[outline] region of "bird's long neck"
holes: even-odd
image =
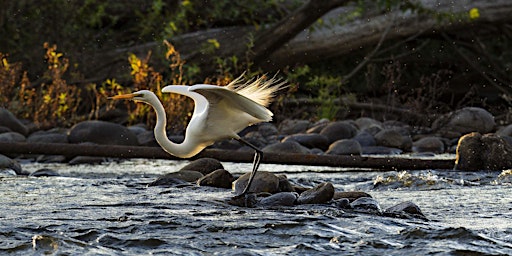
[[[182,158],[188,158],[194,156],[200,152],[204,147],[200,147],[194,142],[194,138],[189,137],[185,136],[185,138],[183,142],[179,144],[173,142],[168,139],[166,132],[166,124],[167,122],[165,110],[162,104],[159,102],[152,105],[156,113],[156,117],[157,119],[154,131],[155,138],[158,143],[164,150],[172,155]]]

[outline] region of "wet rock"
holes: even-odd
[[[27,138],[27,142],[32,143],[68,143],[68,139],[67,135],[63,133],[53,132],[36,132],[32,134]]]
[[[8,110],[4,108],[0,108],[0,126],[8,127],[11,131],[16,132],[20,134],[25,136],[27,135],[29,131],[27,127],[23,124]]]
[[[493,131],[495,124],[494,116],[484,109],[476,107],[466,107],[461,109],[447,114],[442,116],[433,122],[432,128],[435,130],[445,131],[449,132],[442,135],[446,136],[450,135],[454,136],[459,135],[458,136],[472,132],[478,132],[484,134]]]
[[[279,180],[279,191],[282,192],[295,192],[295,190],[293,186],[290,182],[286,176],[287,175],[280,174],[282,175],[277,175],[277,176]]]
[[[456,156],[455,169],[460,170],[472,171],[481,170],[503,170],[512,168],[512,146],[502,137],[492,134],[481,135],[480,133],[474,132],[460,137],[456,152]]]
[[[100,164],[107,161],[106,158],[102,157],[86,156],[76,156],[67,163],[71,165],[88,164]]]
[[[350,203],[351,202],[352,202],[359,198],[364,197],[373,197],[369,194],[361,191],[336,191],[333,196],[333,200],[338,200],[344,198],[348,199]]]
[[[334,188],[332,184],[333,183],[327,182],[326,183],[322,183],[313,188],[306,191],[302,192],[297,200],[298,205],[299,204],[321,204],[329,202],[333,198],[334,192]]]
[[[342,198],[334,200],[334,204],[337,208],[344,209],[352,209],[352,207],[348,198]]]
[[[369,128],[374,127],[382,128],[382,123],[372,118],[364,117],[362,117],[355,120],[355,122],[356,126],[360,129],[358,130],[364,130]]]
[[[291,141],[280,142],[269,145],[263,148],[262,151],[266,153],[292,153],[305,154],[309,154],[310,152],[307,148],[294,141],[289,140]]]
[[[34,177],[46,177],[57,176],[61,176],[59,173],[54,170],[48,168],[44,168],[42,169],[36,170],[36,171],[32,173],[31,172],[29,176]]]
[[[256,205],[257,206],[294,206],[298,197],[298,194],[294,192],[280,192],[270,196],[262,198]]]
[[[391,128],[392,129],[385,129],[379,132],[375,135],[375,139],[377,143],[377,145],[394,148],[398,148],[406,151],[410,150],[412,145],[412,141],[411,137],[407,135],[403,135],[399,130]]]
[[[329,146],[329,141],[327,137],[323,135],[314,133],[310,133],[312,134],[295,134],[287,136],[282,140],[283,142],[288,141],[294,141],[308,148],[318,148],[324,150],[326,150]]]
[[[134,133],[127,128],[121,125],[113,123],[102,121],[85,121],[75,125],[71,128],[69,132],[68,139],[70,143],[74,143],[91,142],[99,144],[118,145],[138,145],[138,140]]]
[[[0,154],[0,170],[7,169],[13,170],[17,175],[26,175],[29,173],[25,171],[24,171],[19,163],[15,160],[8,157],[4,155]]]
[[[216,170],[220,169],[224,169],[224,168],[221,162],[216,159],[212,158],[202,158],[194,160],[180,169],[181,170],[197,171],[204,175],[206,175]]]
[[[250,188],[248,191],[250,193],[256,193],[267,192],[273,194],[279,192],[279,178],[275,174],[265,171],[258,171],[255,176]],[[238,178],[233,184],[233,188],[236,195],[241,194],[245,188],[248,182],[249,176],[250,178],[250,173],[246,173]]]
[[[387,147],[379,146],[370,146],[366,147],[362,147],[362,154],[369,155],[398,155],[402,153],[403,151],[400,149]]]
[[[367,213],[374,214],[378,214],[378,215],[382,214],[382,210],[378,202],[374,199],[370,197],[362,197],[357,199],[350,203],[351,206],[354,211]]]
[[[279,128],[278,128],[281,134],[287,135],[301,133],[305,133],[306,131],[310,126],[311,125],[310,121],[305,120],[285,119],[279,124]]]
[[[235,196],[228,200],[228,204],[236,206],[245,207],[250,207],[248,208],[255,207],[258,202],[258,199],[255,193],[249,193],[244,195],[239,195]]]
[[[22,142],[26,142],[26,140],[25,136],[17,132],[7,132],[5,133],[1,133],[0,136],[0,142],[15,142],[13,143]]]
[[[168,173],[164,175],[161,176],[154,181],[148,184],[148,186],[170,186],[183,183],[186,182],[195,182],[203,176],[204,175],[197,171],[185,170],[181,170],[177,172]]]
[[[344,139],[348,139],[352,138],[356,135],[358,131],[354,125],[347,121],[336,121],[338,122],[333,122],[328,124],[320,133],[322,135],[326,136],[329,140],[330,144],[338,140]]]
[[[361,155],[362,151],[362,148],[358,141],[351,139],[344,139],[336,141],[335,142],[331,144],[326,152],[326,154],[342,155]]]
[[[59,248],[59,239],[48,235],[34,235],[32,238],[32,242],[33,250],[37,252],[37,254],[45,255],[49,255],[54,253],[55,251],[56,253]]]
[[[218,169],[202,177],[197,180],[197,185],[202,186],[206,186],[231,189],[230,188],[232,187],[232,183],[234,179],[231,173],[230,173],[226,170],[222,169]]]
[[[430,152],[440,154],[440,153],[444,153],[445,149],[443,141],[438,137],[428,136],[430,137],[425,137],[418,140],[413,143],[412,148],[412,152],[419,153]]]
[[[36,162],[41,163],[63,163],[66,161],[66,157],[61,155],[40,155],[36,157]]]
[[[415,204],[409,201],[407,201],[398,204],[394,206],[390,207],[383,211],[385,216],[394,217],[409,218],[413,217],[415,218],[426,219],[425,215],[424,215],[419,207]]]
[[[360,132],[352,139],[358,141],[361,146],[361,147],[370,146],[377,146],[376,141],[373,135],[368,132],[368,131],[365,130]]]

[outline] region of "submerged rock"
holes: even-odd
[[[41,169],[37,170],[29,175],[29,176],[34,177],[45,177],[56,176],[60,176],[60,174],[56,171],[52,169],[46,168]]]
[[[364,197],[372,197],[371,195],[365,192],[359,191],[336,191],[333,196],[333,200],[336,200],[344,198],[348,199],[351,203],[352,202],[359,198]]]
[[[218,169],[202,177],[197,180],[197,185],[202,186],[206,186],[222,188],[226,188],[228,189],[232,187],[232,183],[234,179],[231,173],[224,169]]]
[[[383,214],[386,216],[392,217],[411,218],[411,217],[415,218],[426,219],[425,215],[424,215],[419,207],[415,204],[409,201],[406,201],[393,206],[386,209]]]
[[[382,215],[382,210],[378,202],[374,199],[370,197],[362,197],[357,199],[350,203],[351,208],[355,211],[359,212]]]
[[[298,194],[293,192],[280,192],[261,199],[256,205],[257,206],[294,206],[298,197]]]
[[[321,204],[329,202],[333,198],[334,192],[334,186],[329,182],[325,182],[327,183],[322,183],[313,188],[310,189],[301,193],[297,201],[298,204]]]

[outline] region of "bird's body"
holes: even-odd
[[[154,93],[144,90],[129,94],[113,96],[112,99],[130,99],[147,103],[155,109],[157,120],[154,132],[156,140],[163,149],[172,155],[183,158],[188,158],[196,155],[206,147],[220,140],[232,138],[241,141],[256,150],[254,165],[250,181],[243,194],[246,192],[258,167],[262,152],[249,143],[241,139],[238,133],[246,127],[257,123],[271,121],[273,113],[265,107],[270,103],[275,92],[285,84],[272,79],[266,80],[259,78],[243,84],[238,78],[225,87],[205,84],[199,84],[191,86],[177,85],[170,85],[163,88],[162,93],[176,93],[192,98],[195,104],[194,112],[186,129],[184,142],[178,144],[169,140],[166,133],[166,113],[162,104]]]

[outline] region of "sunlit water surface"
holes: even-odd
[[[461,172],[445,171],[371,172],[319,167],[274,165],[262,164],[261,170],[285,174],[293,183],[304,186],[313,186],[322,182],[332,182],[338,191],[363,191],[372,195],[383,209],[405,201],[411,201],[419,206],[429,220],[394,218],[362,213],[347,212],[330,205],[305,205],[290,207],[258,208],[244,208],[227,205],[224,201],[233,195],[230,190],[195,186],[175,187],[147,187],[146,185],[160,175],[180,169],[188,161],[145,160],[137,159],[119,163],[115,162],[99,165],[23,164],[23,168],[30,172],[43,168],[50,168],[60,173],[61,177],[25,177],[4,175],[0,177],[0,254],[35,255],[45,254],[62,255],[147,255],[152,254],[175,255],[414,255],[512,255],[512,187],[507,179],[499,179],[500,172]],[[225,168],[237,176],[249,170],[250,164],[223,163]],[[374,187],[377,180],[406,179],[406,182],[386,182]]]

